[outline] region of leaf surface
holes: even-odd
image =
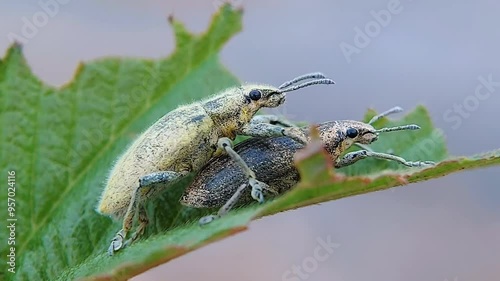
[[[120,224],[98,214],[94,210],[108,172],[114,161],[139,133],[167,112],[182,104],[198,100],[230,86],[238,84],[238,80],[219,63],[218,54],[226,41],[241,29],[241,12],[233,9],[226,5],[213,18],[210,26],[205,33],[198,35],[189,33],[181,23],[171,19],[176,39],[176,49],[168,58],[157,60],[126,58],[108,58],[80,65],[72,81],[61,88],[55,88],[47,85],[34,76],[25,59],[20,45],[12,46],[0,63],[0,167],[2,175],[7,175],[7,171],[14,170],[16,174],[16,274],[5,272],[6,266],[2,267],[1,275],[18,280],[54,280],[65,271],[78,265],[88,258],[102,253]],[[6,257],[10,246],[1,242],[0,249],[1,257]],[[172,224],[178,213],[177,209],[168,216],[167,225]],[[7,202],[7,192],[1,192],[1,202]],[[8,233],[2,230],[2,241],[6,241]],[[2,220],[7,219],[2,211]]]

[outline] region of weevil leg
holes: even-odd
[[[248,185],[249,184],[242,184],[236,191],[228,201],[219,209],[217,214],[215,215],[210,215],[203,217],[199,220],[199,225],[204,225],[209,223],[216,219],[221,217],[228,213],[234,206],[236,204],[244,190]]]
[[[123,247],[124,246],[124,242],[123,241],[126,235],[123,229],[121,229],[115,236],[112,240],[110,245],[108,248],[108,254],[111,256],[117,251]]]
[[[298,127],[293,123],[285,118],[277,116],[278,115],[256,115],[251,119],[250,123],[268,123],[274,125],[279,125],[283,127]]]
[[[248,166],[242,158],[233,150],[232,145],[232,141],[228,138],[219,138],[218,144],[219,148],[223,149],[232,159],[234,161],[239,165],[245,174],[249,179],[249,183],[252,188],[251,194],[254,199],[261,203],[264,201],[263,191],[266,190],[277,194],[277,192],[269,188],[269,186],[265,183],[257,180],[255,174]]]
[[[146,228],[149,223],[149,218],[148,220],[146,209],[144,204],[140,202],[138,218],[139,222],[139,225],[136,230],[126,242],[125,240],[124,248],[126,247],[143,235]]]
[[[177,181],[179,179],[185,176],[188,173],[182,173],[171,171],[160,171],[162,172],[157,172],[144,176],[139,179],[139,184],[132,197],[128,208],[124,216],[122,229],[118,232],[112,240],[110,247],[108,249],[108,254],[112,255],[117,251],[124,248],[143,234],[144,230],[148,223],[147,216],[143,201],[151,196],[152,193],[158,193]],[[139,212],[139,225],[136,231],[132,234],[131,239],[124,241],[132,227],[134,218],[138,210]]]
[[[336,162],[335,167],[339,168],[354,164],[356,162],[362,159],[365,159],[370,157],[374,158],[387,160],[394,161],[409,167],[423,167],[433,165],[436,163],[432,161],[420,161],[412,162],[408,161],[401,157],[390,154],[376,152],[364,150],[360,150],[358,151],[348,153]]]
[[[298,127],[283,127],[271,124],[265,123],[250,122],[244,126],[239,133],[239,134],[251,136],[256,137],[268,137],[287,136],[303,144],[307,143],[307,137],[304,131]]]

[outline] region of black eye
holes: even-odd
[[[262,96],[261,91],[256,89],[250,91],[249,96],[251,99],[255,101],[259,100]]]
[[[352,138],[354,138],[358,136],[358,130],[354,128],[350,128],[346,130],[346,133],[347,137]]]

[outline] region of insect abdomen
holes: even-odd
[[[255,173],[259,181],[265,182],[280,193],[284,192],[291,188],[298,180],[298,173],[293,165],[293,156],[296,151],[304,146],[303,145],[287,137],[277,137],[275,138],[255,138],[249,139],[235,146],[235,150]],[[182,204],[192,207],[202,208],[211,207],[220,207],[231,197],[239,186],[243,184],[248,183],[248,179],[239,166],[226,155],[212,159],[197,176],[194,181],[185,191],[181,199]],[[244,192],[239,201],[242,204],[254,201],[250,195],[250,188],[248,188],[248,192]]]
[[[151,173],[162,171],[189,172],[194,169],[198,169],[209,160],[215,150],[214,146],[217,140],[213,122],[200,106],[192,105],[188,107],[182,107],[164,116],[155,123],[136,140],[119,159],[111,171],[106,187],[103,192],[98,208],[100,213],[119,218],[125,214],[134,192],[138,187],[140,178]]]

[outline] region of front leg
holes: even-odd
[[[304,131],[298,127],[283,127],[267,123],[251,122],[242,127],[238,134],[256,137],[270,137],[287,136],[303,144],[306,144],[308,140],[306,135]]]
[[[409,167],[423,167],[432,165],[436,164],[432,161],[420,161],[412,162],[408,161],[401,157],[390,154],[376,152],[365,150],[358,150],[360,151],[350,152],[345,155],[335,163],[335,168],[339,168],[351,165],[358,161],[362,159],[371,158],[383,159],[385,160],[394,161]]]
[[[180,173],[172,171],[162,171],[147,175],[139,179],[139,183],[131,198],[128,209],[124,216],[122,229],[114,236],[108,250],[108,254],[112,255],[117,251],[125,247],[141,236],[143,234],[144,230],[148,223],[148,219],[144,205],[146,203],[143,201],[150,197],[154,194],[159,193],[166,188],[174,183],[179,179],[186,175],[188,173]],[[139,211],[139,225],[136,231],[132,235],[130,239],[125,242],[124,241],[127,237],[128,232],[131,230],[133,223],[134,217],[137,211]]]
[[[260,115],[255,117],[237,134],[259,137],[288,136],[298,141],[303,143],[307,142],[307,138],[302,130],[295,126],[290,122],[273,115]],[[256,179],[256,175],[232,147],[232,141],[227,138],[221,138],[218,142],[218,147],[223,150],[237,163],[248,178],[249,182],[247,183],[252,187],[251,194],[254,199],[261,203],[264,201],[264,196],[263,191],[266,190],[277,195],[277,191],[270,188],[267,184]],[[237,190],[218,211],[217,215],[212,215],[206,216],[200,219],[200,224],[206,224],[226,214],[236,203],[247,185],[246,184],[239,187]],[[274,124],[280,124],[286,127],[285,128]]]
[[[203,217],[199,220],[199,225],[204,225],[209,223],[218,218],[219,218],[228,213],[237,202],[244,190],[248,185],[246,184],[242,184],[236,191],[226,203],[221,207],[216,215],[210,215]]]
[[[231,158],[234,161],[238,164],[244,173],[248,178],[248,184],[244,184],[239,187],[236,191],[226,202],[218,211],[217,215],[211,215],[203,217],[199,220],[200,225],[203,225],[209,223],[215,219],[220,217],[224,215],[236,204],[240,197],[244,189],[249,185],[251,186],[251,196],[260,203],[264,203],[264,195],[263,191],[265,190],[278,195],[277,191],[270,188],[267,184],[256,179],[256,175],[255,174],[236,151],[234,151],[232,147],[232,143],[230,139],[224,137],[218,140],[218,147],[226,152]]]
[[[271,189],[270,189],[268,185],[256,179],[256,175],[255,174],[240,156],[232,147],[232,143],[230,139],[226,138],[220,138],[218,143],[219,148],[223,149],[240,167],[248,178],[249,184],[252,188],[251,194],[254,199],[261,203],[264,201],[263,190],[266,190],[277,194],[277,192]],[[235,198],[236,201],[239,198]],[[231,206],[235,204],[233,203]]]
[[[279,125],[283,127],[296,127],[296,125],[290,121],[284,118],[274,115],[256,115],[251,119],[250,123],[268,123],[274,125]]]

